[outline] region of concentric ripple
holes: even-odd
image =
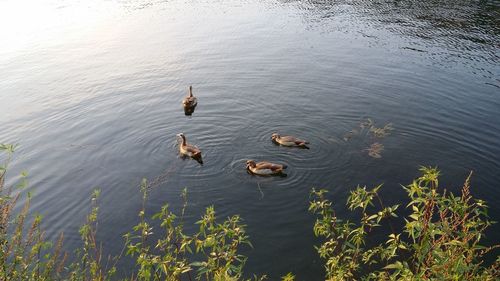
[[[319,259],[313,250],[312,220],[307,211],[310,187],[328,188],[337,202],[344,202],[351,188],[359,184],[385,183],[388,191],[385,200],[401,203],[402,198],[391,190],[414,179],[420,165],[438,166],[443,172],[442,182],[446,187],[459,185],[470,170],[474,170],[474,195],[488,201],[493,220],[500,214],[499,193],[494,187],[500,182],[500,145],[500,101],[498,93],[498,1],[456,1],[452,6],[443,1],[273,1],[208,0],[190,1],[84,1],[67,0],[63,5],[41,0],[39,4],[0,0],[0,22],[4,23],[0,51],[0,143],[20,143],[10,168],[7,185],[15,184],[21,171],[28,170],[31,189],[26,191],[34,192],[33,210],[44,215],[49,239],[64,231],[69,252],[78,245],[78,229],[88,212],[90,194],[96,188],[102,189],[102,227],[99,236],[105,241],[117,241],[136,224],[137,212],[141,206],[140,182],[147,178],[151,187],[148,211],[155,212],[166,202],[174,208],[181,205],[179,194],[183,188],[188,188],[190,215],[184,225],[193,225],[207,205],[215,205],[220,218],[239,213],[248,223],[248,232],[256,249],[250,250],[245,272],[268,275],[271,280],[277,280],[292,268],[297,268],[297,280],[321,280],[322,263],[303,264]],[[379,127],[391,122],[395,129],[387,138],[375,140],[359,133],[346,141],[344,135],[357,127],[364,118],[372,118]],[[261,177],[246,173],[245,162],[249,159],[287,164],[286,177]],[[278,146],[270,140],[273,132],[300,137],[310,142],[310,150]],[[193,159],[179,157],[178,133],[185,133],[188,142],[202,149],[203,166]],[[192,116],[185,116],[180,103],[190,84],[199,103]],[[372,158],[363,150],[378,141],[384,148],[381,158]],[[493,225],[492,234],[500,233],[499,225]]]

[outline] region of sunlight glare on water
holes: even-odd
[[[0,1],[0,142],[21,144],[11,167],[12,183],[21,170],[29,170],[34,211],[44,214],[44,226],[50,239],[64,230],[66,250],[79,246],[78,229],[89,209],[89,199],[94,187],[102,188],[100,238],[109,254],[120,251],[122,235],[136,224],[141,201],[138,185],[143,177],[153,181],[148,209],[153,214],[167,201],[175,211],[181,206],[180,193],[185,186],[189,192],[188,224],[196,222],[206,206],[213,205],[221,218],[238,213],[244,218],[254,249],[244,250],[249,259],[244,272],[268,275],[272,281],[291,271],[301,280],[322,280],[322,262],[312,246],[317,242],[311,229],[315,219],[307,212],[310,188],[327,188],[341,216],[349,216],[343,203],[354,186],[384,184],[382,195],[386,204],[400,204],[405,195],[399,184],[407,184],[416,176],[419,165],[439,166],[443,173],[442,183],[456,191],[470,170],[474,170],[473,194],[488,201],[493,221],[499,218],[500,146],[499,43],[498,6],[494,1],[458,1],[451,7],[444,1],[268,1],[179,1]],[[288,177],[260,178],[248,175],[244,167],[247,159],[276,161],[288,165]],[[181,132],[202,150],[204,165],[179,158],[176,135]],[[310,141],[311,150],[292,149],[272,144],[270,137],[273,132],[295,135]],[[192,116],[185,116],[180,103],[191,84],[199,103]],[[369,117],[379,129],[392,122],[393,130],[384,138],[375,138],[361,126]],[[494,237],[500,226],[492,226],[489,237]]]

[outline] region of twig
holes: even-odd
[[[261,194],[261,200],[264,196],[264,194],[260,186],[260,184],[258,181],[257,184],[259,190]]]

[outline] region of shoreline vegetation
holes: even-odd
[[[499,245],[483,246],[482,241],[486,228],[493,223],[487,216],[487,206],[484,201],[472,198],[470,191],[470,181],[472,173],[467,177],[459,194],[455,195],[439,185],[439,170],[431,167],[421,167],[421,176],[403,187],[409,197],[398,205],[384,206],[381,185],[371,189],[365,186],[352,189],[346,205],[357,220],[349,221],[336,216],[333,202],[326,198],[327,190],[311,190],[309,211],[316,215],[316,222],[311,222],[313,232],[322,242],[315,247],[324,264],[325,280],[498,280],[500,273]],[[148,186],[147,180],[142,181],[143,206],[137,223],[130,232],[124,234],[124,245],[121,253],[113,257],[103,257],[102,245],[96,238],[99,210],[99,189],[92,194],[91,208],[86,220],[80,229],[81,245],[74,253],[63,252],[63,234],[55,241],[47,241],[41,226],[42,217],[30,211],[31,195],[21,190],[27,186],[27,173],[22,173],[19,183],[14,186],[5,186],[5,177],[15,149],[14,145],[0,144],[0,158],[5,160],[0,166],[0,280],[189,280],[211,280],[222,281],[245,280],[267,280],[266,276],[253,275],[251,279],[243,278],[244,266],[247,258],[239,253],[242,247],[252,247],[242,219],[238,214],[224,219],[217,218],[214,207],[210,206],[196,223],[199,228],[197,232],[190,234],[184,231],[184,213],[188,206],[187,189],[182,192],[183,205],[179,214],[172,213],[166,203],[152,218],[145,217]],[[135,265],[130,276],[117,276],[117,263],[124,255],[134,258]],[[20,212],[14,213],[14,209],[19,203],[21,196],[27,196]],[[387,238],[382,241],[372,241],[375,233],[382,233]],[[285,281],[297,280],[292,272],[281,277]],[[485,255],[493,256],[493,262],[485,263]],[[159,222],[160,228],[153,229],[153,221]],[[344,202],[334,202],[338,206]]]

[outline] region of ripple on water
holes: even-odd
[[[344,169],[349,163],[352,153],[348,153],[346,148],[347,144],[339,138],[326,133],[316,132],[313,134],[306,133],[299,128],[288,125],[278,124],[275,126],[267,126],[261,129],[260,124],[252,124],[242,131],[243,136],[238,137],[246,143],[239,149],[235,151],[230,163],[226,164],[223,171],[238,182],[243,183],[253,182],[261,187],[271,185],[293,188],[301,188],[305,186],[309,187],[310,183],[310,179],[319,174],[338,169]],[[251,159],[257,161],[268,161],[287,165],[286,173],[287,177],[263,177],[248,174],[245,168],[246,161]],[[271,135],[275,132],[293,135],[310,141],[310,149],[305,149],[293,147],[285,147],[275,144],[271,139]],[[281,128],[279,131],[272,128]]]
[[[76,36],[77,41],[59,40],[57,46],[39,44],[18,55],[7,55],[0,69],[6,76],[0,83],[4,103],[0,102],[0,140],[22,144],[12,167],[12,173],[29,168],[31,184],[40,196],[32,202],[34,210],[46,214],[49,231],[64,230],[71,239],[69,249],[78,246],[78,225],[88,212],[89,195],[95,186],[103,187],[103,217],[124,224],[101,232],[104,241],[113,241],[135,224],[129,213],[140,205],[140,198],[131,200],[141,177],[147,177],[155,188],[151,200],[162,204],[183,186],[194,192],[192,213],[198,215],[206,205],[220,203],[216,210],[225,215],[240,213],[248,219],[256,244],[269,243],[265,255],[254,256],[260,265],[272,265],[272,272],[254,266],[250,272],[269,272],[271,280],[291,266],[288,257],[276,262],[276,257],[283,257],[282,249],[290,249],[305,239],[299,233],[310,233],[310,217],[307,213],[307,194],[312,186],[324,187],[343,196],[353,184],[367,182],[367,175],[386,175],[388,180],[397,176],[404,184],[419,164],[439,164],[447,175],[460,174],[469,169],[477,169],[477,185],[483,187],[494,186],[498,178],[499,102],[494,75],[498,69],[496,51],[499,37],[491,32],[495,26],[495,4],[465,1],[454,6],[441,6],[445,1],[424,1],[411,7],[390,2],[342,1],[202,1],[198,3],[162,2],[162,9],[126,10],[97,22],[91,17],[92,24],[107,24],[126,19],[117,37]],[[361,117],[371,117],[379,126],[392,121],[397,131],[381,143],[386,146],[382,159],[371,159],[364,150],[374,141],[363,133],[344,141],[343,135],[359,125]],[[247,174],[244,164],[249,159],[287,164],[287,177],[260,177]],[[176,133],[182,133],[202,150],[204,165],[179,157]],[[270,139],[272,132],[299,137],[310,141],[310,149],[287,148],[274,144]],[[200,103],[191,117],[185,117],[180,103],[191,83]],[[498,191],[493,188],[477,188],[476,193],[491,202],[492,214],[499,216]],[[321,267],[317,264],[297,279],[320,280]],[[306,256],[313,245],[305,245],[296,256]],[[99,38],[99,48],[85,48],[94,44],[93,37]],[[267,196],[257,201],[259,190]],[[80,27],[69,24],[78,34]]]

